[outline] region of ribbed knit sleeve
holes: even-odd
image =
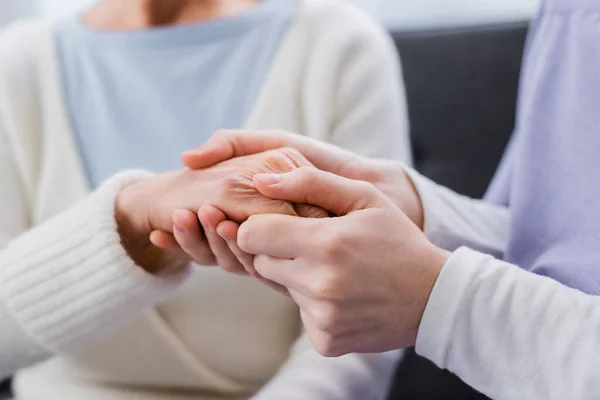
[[[80,203],[45,223],[28,231],[8,244],[0,253],[0,354],[0,376],[7,375],[24,366],[54,353],[76,351],[92,344],[117,329],[173,291],[186,276],[187,271],[167,278],[151,276],[132,261],[121,244],[114,216],[115,197],[123,186],[148,175],[144,172],[126,172],[116,176]]]

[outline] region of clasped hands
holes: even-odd
[[[300,308],[303,324],[316,350],[325,356],[338,356],[351,352],[379,352],[415,345],[419,324],[429,296],[448,254],[432,245],[422,232],[423,212],[417,192],[400,164],[364,158],[338,148],[297,135],[279,132],[253,132],[225,131],[215,134],[207,144],[182,156],[187,170],[164,174],[132,185],[124,189],[117,199],[116,216],[127,216],[124,225],[141,238],[146,234],[157,248],[186,255],[201,265],[218,265],[227,271],[252,275],[275,289],[290,295]]]

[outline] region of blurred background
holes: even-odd
[[[347,0],[353,1],[378,18],[391,29],[438,27],[449,27],[518,20],[532,17],[540,0]],[[73,11],[90,3],[90,0],[0,0],[0,24],[15,18],[36,15],[59,15]]]

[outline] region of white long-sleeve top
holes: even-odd
[[[433,289],[419,329],[416,351],[439,365],[455,373],[467,383],[493,399],[544,399],[595,399],[600,397],[600,299],[567,287],[551,279],[529,273],[515,266],[474,250],[501,256],[507,243],[509,209],[461,196],[432,182],[413,171],[408,171],[421,197],[425,213],[425,231],[432,242],[443,248],[455,251],[443,269]]]
[[[140,178],[135,173],[118,176],[90,195],[63,102],[51,24],[37,21],[15,25],[0,34],[0,270],[0,376],[8,376],[19,369],[59,354],[47,362],[19,371],[14,382],[18,399],[200,399],[291,399],[382,399],[399,353],[376,355],[350,355],[337,360],[320,357],[308,344],[300,329],[301,323],[295,303],[248,278],[231,275],[214,268],[197,268],[185,279],[164,280],[146,275],[127,257],[121,246],[113,216],[114,197],[121,186]],[[368,156],[409,159],[407,120],[397,57],[388,35],[344,0],[301,0],[297,16],[283,41],[245,128],[252,129],[285,129],[330,142]]]

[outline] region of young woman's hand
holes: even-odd
[[[318,219],[309,219],[286,215],[254,215],[242,224],[237,235],[237,243],[240,249],[255,256],[254,266],[262,277],[285,287],[300,307],[303,323],[317,351],[326,356],[338,356],[353,352],[380,352],[414,345],[419,325],[432,289],[449,254],[431,244],[420,229],[382,193],[369,183],[347,179],[306,166],[285,174],[256,175],[254,180],[259,191],[270,198],[314,205],[324,208],[337,217]]]
[[[362,180],[373,184],[400,208],[422,230],[424,221],[422,205],[418,194],[403,165],[396,162],[366,158],[341,148],[301,135],[279,131],[218,131],[204,146],[185,152],[182,156],[182,162],[191,169],[205,168],[225,160],[285,147],[294,148],[301,152],[316,168],[344,177],[355,180]]]

